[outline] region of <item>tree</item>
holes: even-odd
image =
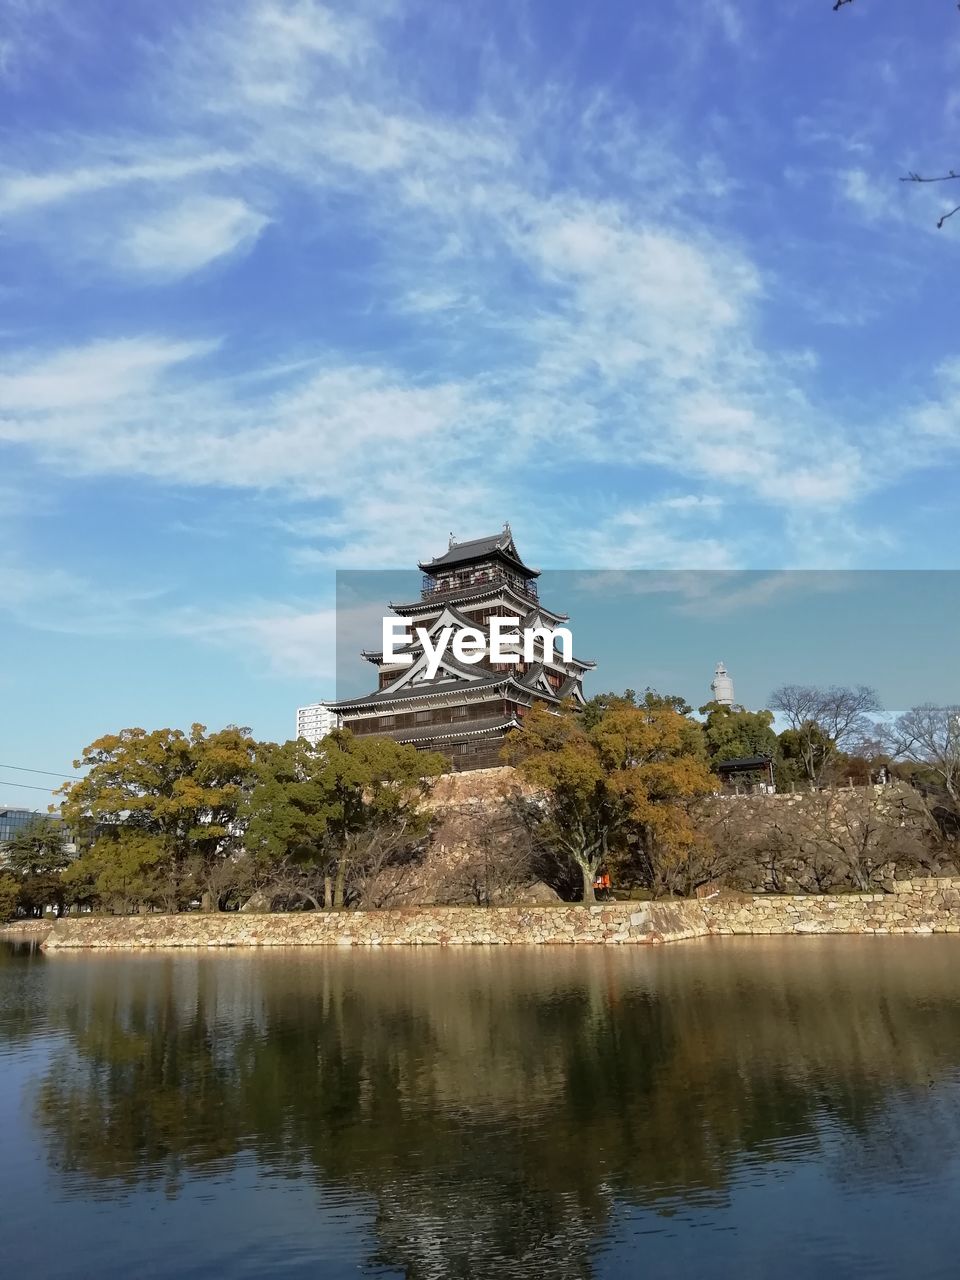
[[[581,713],[581,722],[586,729],[592,729],[608,711],[619,708],[630,707],[637,707],[637,695],[635,690],[628,688],[621,695],[611,691],[595,695],[586,701]]]
[[[6,873],[0,873],[0,923],[4,923],[14,918],[16,914],[19,901],[19,886],[16,880],[10,875]]]
[[[303,739],[262,748],[256,764],[257,781],[247,801],[247,848],[268,896],[273,892],[337,910],[366,894],[375,898],[385,892],[386,881],[398,874],[418,854],[431,819],[421,803],[429,789],[429,780],[444,771],[444,758],[380,736],[356,737],[347,730],[336,730],[314,746]],[[379,893],[372,893],[375,880],[380,882]]]
[[[719,763],[730,760],[758,756],[775,756],[777,749],[777,736],[773,728],[773,712],[766,710],[753,712],[735,708],[715,702],[711,702],[700,708],[700,713],[707,716],[702,730],[710,763]]]
[[[42,916],[48,906],[53,906],[58,915],[63,913],[65,900],[61,874],[71,861],[67,852],[62,824],[52,818],[37,816],[18,830],[6,845],[4,857],[6,869],[18,883],[20,904],[28,913]]]
[[[530,825],[526,820],[526,799],[517,790],[503,795],[488,804],[445,805],[437,814],[437,822],[431,836],[438,874],[435,886],[435,901],[447,903],[469,903],[480,907],[512,902],[540,876],[541,869],[535,856]]]
[[[682,716],[689,716],[692,712],[692,707],[682,695],[663,694],[649,686],[644,689],[643,699],[638,705],[648,708],[669,707]]]
[[[576,866],[581,876],[583,901],[595,901],[594,880],[602,866],[618,867],[641,878],[656,891],[670,887],[670,869],[698,839],[682,805],[691,797],[709,792],[714,784],[704,764],[690,753],[686,741],[690,722],[667,703],[635,707],[616,702],[589,728],[571,709],[557,715],[538,703],[526,714],[523,728],[508,735],[503,755],[539,793],[527,808],[540,845],[553,849]]]
[[[178,882],[170,876],[163,841],[158,835],[119,823],[111,826],[63,873],[64,888],[75,903],[99,903],[116,915],[152,908],[172,912],[178,909]]]
[[[771,706],[785,716],[794,735],[793,744],[803,765],[806,777],[814,785],[820,785],[826,769],[838,750],[857,745],[872,732],[873,726],[868,716],[881,712],[882,707],[875,691],[867,686],[848,687],[835,685],[827,688],[799,685],[785,685],[774,691],[770,699]]]
[[[894,865],[909,869],[928,862],[932,848],[930,820],[920,797],[909,788],[879,796],[869,789],[839,789],[804,796],[777,818],[770,833],[789,862],[792,878],[800,887],[822,892],[840,884],[866,893],[888,878]]]
[[[188,736],[179,730],[161,729],[148,733],[139,727],[104,736],[86,748],[76,766],[90,770],[85,778],[64,787],[63,817],[89,845],[80,858],[91,878],[110,885],[109,894],[122,900],[129,872],[142,877],[137,893],[141,899],[178,911],[198,896],[213,911],[225,904],[223,866],[240,852],[243,834],[239,816],[245,794],[252,784],[255,744],[247,729],[231,726],[209,735],[204,725],[194,724]],[[118,866],[111,872],[107,865],[113,856]]]
[[[907,761],[928,771],[947,795],[955,812],[960,814],[960,705],[937,706],[932,704],[923,704],[912,708],[895,720],[884,732],[885,742],[894,758]]]
[[[892,875],[921,866],[934,875],[941,867],[933,823],[921,796],[912,788],[902,785],[883,788],[841,788],[789,797],[741,797],[734,800],[707,801],[697,807],[696,818],[701,830],[716,850],[719,871],[716,878],[738,888],[755,891],[820,893],[843,888],[866,891],[883,885]]]

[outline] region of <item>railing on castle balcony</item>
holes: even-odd
[[[470,588],[482,588],[487,586],[508,585],[517,593],[534,604],[538,603],[538,595],[536,583],[505,572],[478,570],[439,577],[423,575],[421,595],[424,600],[448,596]]]

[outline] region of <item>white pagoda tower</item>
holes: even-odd
[[[734,706],[734,688],[733,681],[722,661],[717,664],[712,683],[710,687],[713,694],[713,700],[723,706]]]

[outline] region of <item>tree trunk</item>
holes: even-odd
[[[346,859],[344,857],[338,865],[334,883],[333,898],[333,910],[339,910],[343,909],[345,884],[347,867]]]
[[[331,876],[327,875],[324,878],[324,909],[329,911],[333,909],[333,882]]]
[[[594,887],[594,883],[595,873],[587,863],[580,863],[583,884],[582,901],[591,904],[596,902],[596,897]]]

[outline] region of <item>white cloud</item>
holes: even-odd
[[[741,10],[728,0],[710,0],[709,8],[728,43],[736,47],[741,46],[744,40],[744,25]]]
[[[183,362],[206,349],[196,340],[138,339],[22,356],[0,382],[1,436],[31,448],[50,466],[82,472],[126,472],[184,484],[266,489],[324,501],[329,518],[319,545],[297,547],[303,566],[408,557],[447,523],[465,533],[528,507],[559,530],[564,517],[537,505],[553,469],[601,465],[659,475],[658,488],[710,487],[712,496],[794,510],[843,508],[880,485],[905,456],[896,431],[822,408],[806,355],[771,341],[763,314],[777,286],[735,235],[701,214],[704,198],[721,207],[734,187],[712,155],[690,166],[667,126],[614,105],[606,93],[580,99],[551,85],[527,94],[513,84],[457,115],[440,113],[392,66],[370,5],[340,13],[319,4],[256,1],[204,11],[187,31],[158,49],[151,91],[168,113],[140,140],[78,139],[69,165],[41,166],[0,177],[0,207],[10,212],[67,210],[62,244],[47,236],[51,253],[89,257],[90,219],[108,227],[97,246],[104,264],[173,279],[252,244],[265,226],[264,208],[281,223],[287,207],[349,210],[350,226],[377,247],[364,282],[370,306],[400,333],[391,354],[302,345],[244,382],[207,368],[193,376]],[[728,566],[746,553],[708,529],[676,525],[683,508],[664,506],[640,520],[615,498],[589,558],[615,553],[623,562]],[[837,180],[844,202],[866,214],[877,192],[865,168],[849,168]],[[712,13],[731,42],[744,37],[736,7],[717,0]]]
[[[126,588],[114,583],[102,585],[64,568],[28,565],[6,552],[0,560],[0,613],[34,629],[66,634],[101,635],[129,632],[138,628],[146,610],[163,592],[150,589]]]
[[[338,620],[336,608],[330,607],[300,611],[292,607],[282,608],[262,603],[244,610],[203,616],[194,611],[182,611],[161,621],[160,627],[169,633],[244,652],[256,658],[266,658],[273,673],[278,675],[307,677],[330,682],[336,677],[335,657]]]
[[[117,263],[149,275],[168,277],[184,276],[240,249],[249,249],[270,220],[240,199],[210,196],[188,198],[174,207],[152,211],[149,217],[138,222],[121,238],[116,248]]]
[[[842,170],[837,175],[838,189],[843,200],[854,207],[859,214],[869,221],[875,221],[885,218],[902,216],[902,210],[895,204],[892,183],[872,177],[861,166]]]
[[[31,213],[37,209],[97,193],[138,184],[154,184],[165,186],[202,175],[227,171],[242,163],[237,155],[220,150],[182,154],[158,152],[152,159],[136,160],[131,157],[129,144],[121,144],[117,149],[119,153],[112,161],[71,167],[47,172],[0,171],[0,212],[12,215]],[[94,145],[96,153],[112,149],[108,139]]]
[[[841,593],[850,589],[851,576],[844,572],[785,570],[772,572],[735,570],[704,565],[683,569],[640,571],[614,571],[598,574],[580,584],[593,592],[610,597],[632,595],[665,597],[659,608],[665,608],[689,618],[708,620],[730,615],[741,616],[769,605],[774,606],[785,597]]]
[[[717,570],[734,567],[743,551],[735,544],[704,533],[699,524],[702,519],[712,522],[716,515],[717,501],[708,495],[682,495],[615,512],[601,522],[598,528],[584,536],[584,548],[590,562],[601,568],[654,570],[675,569]],[[641,574],[639,580],[648,581],[651,575]]]
[[[33,436],[26,419],[18,426],[12,415],[51,414],[45,430],[42,424],[37,437],[57,438],[62,430],[67,437],[83,434],[83,412],[93,406],[102,406],[150,389],[163,373],[182,362],[209,353],[216,344],[209,341],[177,341],[168,339],[140,337],[95,342],[81,347],[65,348],[50,354],[27,353],[11,359],[8,373],[0,374],[0,437],[27,442]]]

